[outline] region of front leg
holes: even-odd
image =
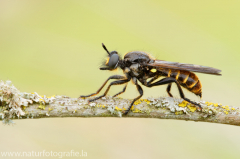
[[[128,84],[126,84],[121,92],[118,93],[113,96],[113,98],[125,92],[127,85]]]
[[[98,94],[110,79],[126,79],[126,77],[121,75],[112,75],[114,76],[110,76],[103,84],[97,91],[96,93],[93,93],[89,95],[83,96],[85,95],[83,95],[78,98],[85,98],[93,96]]]
[[[103,97],[106,96],[109,90],[112,85],[120,85],[126,83],[130,81],[129,79],[125,79],[125,80],[114,81],[110,83],[110,84],[107,89],[103,95],[90,100],[88,101],[90,102],[94,101]]]

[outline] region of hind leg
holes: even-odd
[[[196,103],[197,102],[194,102],[187,98],[185,96],[180,85],[175,78],[169,77],[162,79],[154,83],[149,84],[146,86],[150,87],[162,85],[166,84],[170,84],[174,82],[175,82],[178,88],[179,92],[181,98],[189,102],[190,103],[191,103],[197,106],[202,110],[202,109],[201,105]],[[172,87],[170,86],[169,86],[170,88]]]
[[[171,93],[170,94],[171,86],[172,83],[170,83],[169,85],[168,83],[167,89],[168,90],[166,90],[169,96],[172,97],[173,97]]]

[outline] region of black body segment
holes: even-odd
[[[137,62],[152,63],[154,60],[150,58],[148,54],[144,52],[140,51],[135,51],[131,52],[129,52],[124,56],[124,60],[126,61],[135,62]]]

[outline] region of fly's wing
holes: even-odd
[[[207,74],[220,75],[221,70],[210,67],[198,65],[192,64],[181,63],[175,62],[171,62],[160,60],[155,60],[155,62],[153,63],[148,63],[147,66],[150,66],[158,68],[163,68],[179,70],[183,70],[187,71],[203,73]]]

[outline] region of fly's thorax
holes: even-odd
[[[155,58],[153,58],[147,53],[140,51],[134,51],[130,52],[129,51],[126,55],[125,53],[124,60],[126,61],[135,62],[148,63],[155,60],[153,59]]]
[[[127,74],[131,71],[129,67],[126,67],[123,69],[123,73],[126,74],[127,72]]]
[[[140,75],[141,71],[140,73],[140,64],[136,63],[134,65],[133,63],[130,67],[131,72],[133,76],[137,76],[136,77]]]

